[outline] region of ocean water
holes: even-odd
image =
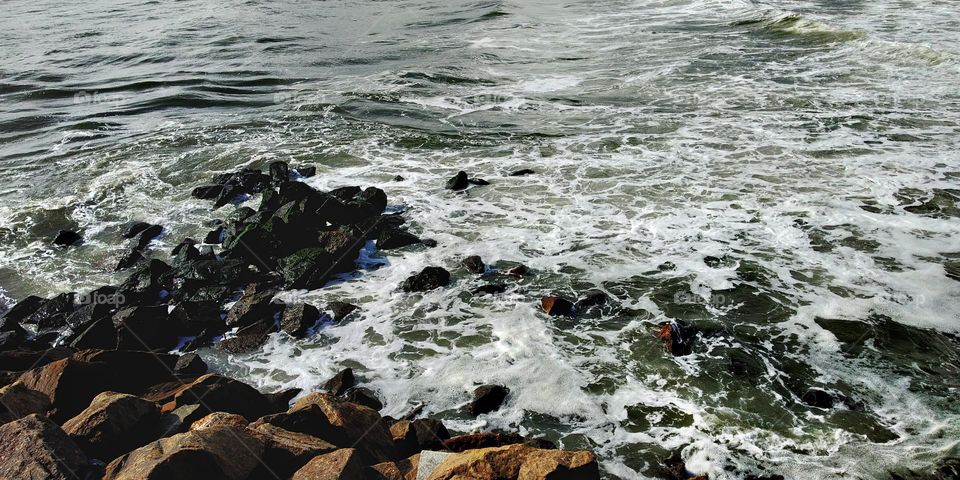
[[[223,172],[278,160],[318,166],[312,186],[376,185],[388,192],[392,209],[405,211],[411,230],[439,246],[363,255],[359,272],[320,290],[285,292],[282,297],[316,303],[342,299],[362,306],[358,316],[301,341],[275,334],[261,353],[231,356],[210,349],[202,353],[214,367],[265,389],[318,388],[333,372],[350,365],[385,403],[384,414],[400,415],[419,405],[457,431],[508,429],[597,452],[607,479],[663,478],[661,462],[676,454],[691,472],[722,480],[775,473],[791,479],[887,479],[891,470],[921,469],[960,454],[960,280],[960,228],[960,17],[951,1],[479,1],[386,0],[374,2],[220,0],[63,2],[7,0],[0,23],[0,282],[4,299],[90,288],[120,279],[111,269],[125,249],[118,235],[131,219],[163,224],[165,232],[153,249],[160,258],[185,236],[202,238],[212,220],[230,213],[189,197],[190,189]],[[624,309],[570,319],[546,317],[537,307],[541,295],[579,296],[591,288],[608,292]],[[462,257],[477,254],[500,271],[520,262],[536,273],[520,280],[490,275],[510,288],[504,295],[470,295],[483,281],[457,267]],[[502,383],[513,390],[503,410],[475,419],[458,412],[477,383]],[[698,330],[692,355],[673,358],[655,336],[658,323],[679,319]],[[453,271],[453,286],[423,294],[401,294],[400,281],[429,264]],[[826,388],[850,399],[831,409],[812,408],[800,400],[807,388]],[[457,194],[443,189],[444,180],[462,169],[492,184]],[[65,251],[49,248],[51,236],[63,227],[83,230],[87,243]],[[538,172],[522,178],[507,174],[522,167]]]

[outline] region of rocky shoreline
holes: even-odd
[[[452,435],[438,419],[420,418],[418,410],[400,419],[380,416],[381,401],[346,369],[327,382],[323,392],[302,392],[298,389],[265,394],[244,383],[211,371],[195,349],[211,346],[234,354],[256,351],[278,330],[298,339],[309,335],[326,323],[343,321],[358,307],[335,301],[321,310],[307,303],[283,304],[273,298],[284,289],[320,289],[335,276],[356,270],[356,259],[371,241],[381,250],[436,243],[407,233],[401,213],[387,213],[387,195],[378,188],[343,187],[323,193],[298,180],[316,174],[313,167],[290,168],[285,162],[273,162],[267,172],[245,168],[192,191],[194,198],[212,200],[214,208],[236,203],[237,207],[202,240],[185,239],[172,250],[170,263],[151,257],[151,241],[164,233],[163,226],[134,221],[123,236],[132,244],[115,269],[132,271],[125,281],[83,294],[68,292],[49,298],[29,296],[5,312],[0,322],[0,447],[0,478],[61,479],[145,479],[206,478],[238,480],[267,478],[320,479],[599,479],[599,465],[592,452],[559,450],[550,442],[504,432],[478,432]],[[511,392],[503,385],[478,386],[464,410],[474,416],[497,410]],[[440,267],[428,267],[399,286],[405,292],[422,292],[450,284],[450,273]],[[459,190],[488,183],[461,172],[447,183],[448,189]],[[551,314],[572,314],[577,306],[562,299],[543,300],[544,309]],[[64,249],[83,241],[83,233],[62,230],[52,243]],[[479,257],[469,257],[462,264],[478,275],[487,269]],[[504,286],[493,282],[476,293],[500,293]],[[241,205],[255,194],[262,198],[257,209]],[[528,273],[522,265],[506,273],[516,277]]]

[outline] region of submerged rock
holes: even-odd
[[[576,312],[575,305],[570,301],[560,297],[554,296],[546,296],[541,299],[541,306],[544,312],[551,316],[574,316]]]
[[[338,301],[333,301],[326,306],[326,310],[331,312],[332,314],[333,321],[339,323],[353,312],[360,308],[357,306],[346,302]]]
[[[692,353],[692,336],[687,330],[686,323],[679,321],[666,322],[661,323],[657,332],[657,336],[664,344],[665,349],[674,356],[683,356]]]
[[[71,246],[80,244],[83,240],[83,236],[74,231],[68,230],[60,230],[55,238],[54,237],[53,244],[61,246]]]
[[[482,260],[480,256],[474,255],[473,256],[469,256],[463,259],[461,263],[469,272],[476,274],[481,274],[485,272],[486,266]]]
[[[482,385],[474,390],[474,400],[464,407],[464,410],[475,416],[491,412],[499,409],[505,400],[510,391],[507,387],[500,385]]]
[[[449,285],[450,281],[450,273],[446,270],[440,267],[425,267],[422,271],[406,279],[402,285],[402,289],[406,292],[424,292]]]
[[[355,377],[351,368],[345,368],[330,379],[324,384],[324,389],[332,395],[337,396],[344,394],[347,390],[355,385]]]
[[[309,329],[317,323],[320,319],[321,315],[318,309],[312,305],[301,303],[285,306],[281,319],[281,329],[290,335],[296,338],[301,338],[305,336]]]
[[[445,188],[451,190],[457,191],[466,189],[469,185],[468,176],[465,171],[459,171],[456,175],[446,181]]]
[[[514,171],[509,175],[512,176],[522,176],[534,174],[536,173],[534,170],[530,169],[519,169],[521,170]]]
[[[507,287],[501,284],[487,284],[476,288],[472,290],[472,294],[489,294],[489,295],[502,293],[506,291]]]
[[[377,247],[382,250],[386,250],[400,248],[421,243],[420,238],[404,230],[396,229],[388,229],[381,231],[377,238]]]

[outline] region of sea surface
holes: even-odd
[[[112,270],[125,247],[118,236],[132,219],[162,224],[166,230],[153,249],[160,258],[184,237],[202,238],[213,220],[230,214],[188,194],[216,174],[279,160],[319,167],[309,184],[324,189],[356,184],[382,187],[416,234],[439,241],[438,247],[363,254],[360,272],[317,291],[282,294],[320,305],[338,299],[361,305],[358,316],[301,341],[275,334],[261,353],[233,356],[203,351],[214,367],[267,390],[295,387],[314,390],[339,369],[351,366],[385,403],[383,414],[402,415],[418,404],[456,431],[508,429],[597,452],[608,479],[663,478],[663,460],[682,457],[689,471],[722,480],[777,473],[789,479],[886,479],[890,470],[922,469],[960,454],[960,19],[956,1],[792,1],[290,0],[74,1],[5,0],[0,17],[0,290],[6,303],[29,295],[88,289],[123,278]],[[591,288],[606,291],[624,308],[573,318],[547,318],[538,307],[541,295],[580,296]],[[521,262],[535,271],[500,295],[476,296],[469,292],[484,281],[458,267],[461,257],[477,254],[500,271]],[[458,411],[477,383],[504,383],[512,392],[503,410],[474,419]],[[454,285],[420,295],[399,292],[400,281],[429,264],[452,270]],[[692,355],[673,357],[655,336],[659,323],[680,319],[696,332]],[[459,169],[492,183],[457,194],[442,187]],[[809,388],[824,388],[844,399],[829,409],[812,408],[800,399]],[[52,249],[49,240],[63,227],[81,230],[87,241],[77,249]],[[522,167],[537,171],[528,177],[507,176]]]

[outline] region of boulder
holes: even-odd
[[[73,349],[65,347],[56,347],[45,349],[35,349],[28,346],[24,346],[10,350],[0,350],[0,371],[4,371],[21,372],[29,369],[38,368],[58,360],[69,357],[75,353]]]
[[[97,394],[105,389],[105,382],[112,374],[105,364],[101,363],[80,361],[69,358],[65,358],[25,372],[19,377],[19,381],[28,389],[43,393],[49,399],[52,408],[49,416],[55,421],[62,422],[74,416],[83,410]]]
[[[296,338],[303,338],[311,327],[315,325],[320,319],[320,311],[312,305],[304,303],[298,303],[291,305],[285,305],[280,321],[281,329],[290,335]]]
[[[284,287],[290,289],[311,289],[322,288],[335,270],[336,257],[323,248],[304,248],[280,260],[280,269],[285,280]]]
[[[476,295],[491,295],[495,294],[504,293],[507,289],[506,285],[498,284],[487,284],[474,288],[471,292]]]
[[[355,377],[351,368],[345,368],[335,375],[324,384],[324,389],[332,395],[337,396],[343,395],[347,390],[355,385]]]
[[[364,387],[352,387],[343,394],[343,398],[350,402],[368,407],[378,411],[382,409],[383,405],[372,390]]]
[[[517,265],[517,266],[510,268],[507,272],[508,275],[516,277],[522,277],[527,276],[530,272],[529,268],[523,265]]]
[[[677,320],[676,321],[664,322],[660,324],[657,333],[657,337],[663,342],[665,350],[675,356],[683,356],[692,353],[692,335],[684,322]]]
[[[151,226],[148,222],[136,221],[131,223],[126,231],[122,236],[127,239],[133,238]]]
[[[60,230],[52,242],[56,245],[63,246],[70,246],[77,245],[81,243],[83,239],[82,235],[74,231],[68,230]]]
[[[213,412],[194,422],[190,425],[189,429],[193,431],[222,426],[228,426],[240,428],[246,428],[250,422],[244,417],[237,414],[222,412]]]
[[[326,310],[331,312],[332,314],[333,321],[338,323],[360,307],[346,302],[337,301],[333,301],[326,306]]]
[[[508,446],[472,450],[449,456],[425,477],[429,480],[452,480],[466,478],[496,478],[524,480],[542,480],[566,478],[581,480],[599,479],[599,466],[593,454],[586,451],[570,451],[538,449],[523,445],[512,445]]]
[[[263,442],[245,429],[228,426],[218,426],[178,434],[149,443],[112,461],[106,468],[104,480],[127,480],[204,479],[246,480],[260,464],[264,449]]]
[[[139,233],[138,242],[136,248],[139,250],[144,250],[149,244],[152,240],[160,236],[163,230],[162,226],[158,225],[151,225]]]
[[[329,453],[317,456],[293,474],[292,480],[365,480],[364,466],[359,450],[352,448],[342,448]]]
[[[177,345],[179,336],[183,332],[179,329],[177,323],[169,320],[168,309],[165,305],[158,306],[141,306],[125,308],[117,312],[112,318],[117,331],[117,349],[126,350],[170,351]]]
[[[204,330],[209,328],[222,331],[226,329],[225,322],[221,317],[220,312],[219,302],[213,301],[199,301],[195,302],[187,301],[176,303],[170,314],[170,319],[178,324],[178,327],[183,329],[183,333],[187,335],[196,335]]]
[[[287,163],[282,161],[274,161],[269,164],[268,170],[273,184],[278,185],[288,181],[290,177],[289,167]]]
[[[408,457],[423,450],[448,449],[443,446],[443,441],[450,438],[449,433],[440,421],[431,419],[418,419],[413,421],[407,420],[400,420],[390,426],[390,431],[399,454],[402,457]]]
[[[831,393],[821,389],[815,388],[810,388],[801,396],[801,400],[804,404],[823,409],[828,409],[833,407],[836,400],[834,396]]]
[[[283,478],[287,478],[302,467],[314,457],[334,451],[337,447],[319,438],[302,433],[289,431],[268,423],[263,423],[256,426],[254,430],[264,442],[265,446],[264,461],[271,471]]]
[[[461,435],[441,440],[442,449],[447,451],[456,452],[461,452],[474,449],[488,448],[527,443],[527,439],[519,434],[510,432],[481,432]]]
[[[153,385],[178,380],[172,373],[179,358],[173,354],[139,351],[101,350],[83,350],[75,353],[73,359],[79,361],[103,365],[110,374],[104,381],[104,390],[108,390],[125,393],[130,393],[138,395]]]
[[[420,460],[420,455],[416,454],[408,458],[402,459],[395,462],[387,462],[381,463],[368,467],[369,476],[378,480],[417,480],[418,474],[418,468]]]
[[[450,273],[446,270],[440,267],[426,267],[420,272],[408,278],[403,282],[402,287],[403,291],[408,292],[424,292],[449,285],[450,281]]]
[[[522,169],[511,172],[509,175],[512,176],[524,176],[533,174],[537,173],[534,170],[530,169]]]
[[[466,189],[469,184],[468,175],[463,171],[459,171],[456,175],[447,180],[445,184],[445,188],[451,190],[457,191]]]
[[[298,401],[287,413],[294,413],[304,410],[314,410],[314,416],[317,408],[325,417],[330,429],[318,436],[340,447],[357,447],[365,465],[395,460],[397,456],[389,430],[376,411],[367,407],[339,400],[329,395],[321,393],[311,393]]]
[[[500,408],[510,391],[507,387],[500,385],[482,385],[474,390],[474,400],[464,408],[467,412],[475,416],[491,412]]]
[[[581,312],[596,307],[606,305],[610,298],[606,293],[600,290],[590,290],[581,298],[575,303],[575,311]]]
[[[316,167],[311,165],[305,165],[301,166],[294,167],[294,172],[301,177],[306,178],[315,176],[316,172]]]
[[[188,353],[179,357],[174,367],[174,373],[180,377],[198,377],[207,373],[208,367],[201,357],[195,353]]]
[[[7,479],[38,480],[70,480],[83,479],[93,472],[86,456],[74,442],[55,423],[40,415],[34,414],[0,426],[0,478]]]
[[[46,301],[46,299],[37,296],[31,295],[21,300],[17,303],[4,314],[2,318],[14,322],[21,322],[40,308]]]
[[[421,243],[420,238],[404,230],[393,228],[382,230],[377,236],[377,247],[381,250],[387,250],[400,248]]]
[[[249,325],[240,328],[233,337],[221,340],[216,346],[220,350],[236,354],[250,353],[258,350],[261,346],[265,344],[270,334],[277,331],[276,322],[272,321],[262,321]]]
[[[77,349],[116,349],[118,344],[118,332],[116,327],[112,318],[102,318],[78,326],[76,332],[67,337],[66,342],[71,347]]]
[[[49,398],[43,393],[26,388],[21,382],[15,382],[0,388],[0,423],[5,423],[25,417],[32,414],[36,414],[45,415],[51,406]]]
[[[461,264],[470,272],[476,274],[481,274],[485,272],[486,267],[480,256],[473,255],[467,257],[462,260]]]
[[[43,301],[38,308],[22,319],[19,323],[37,325],[38,329],[56,328],[60,328],[66,325],[66,318],[76,310],[76,295],[73,291],[57,295]]]
[[[88,407],[80,413],[63,424],[63,429],[89,457],[108,461],[122,454],[156,439],[160,435],[159,427],[160,409],[156,404],[131,395],[113,392],[105,392],[96,396]]]
[[[227,313],[225,323],[228,328],[243,327],[262,322],[273,322],[273,317],[279,308],[279,304],[270,303],[276,293],[276,289],[268,285],[251,284],[246,287],[242,296],[230,309]]]
[[[236,380],[216,374],[211,373],[202,376],[193,382],[182,387],[174,395],[174,400],[169,404],[164,406],[164,411],[171,411],[178,407],[193,404],[199,404],[205,413],[219,412],[237,413],[252,421],[264,415],[271,413],[271,405],[267,398],[254,388]]]
[[[279,412],[288,410],[291,400],[301,393],[302,389],[298,388],[289,389],[280,391],[274,393],[264,394],[270,403],[271,407],[271,411]]]
[[[192,424],[203,417],[203,411],[199,404],[187,405],[179,407],[168,413],[162,414],[159,421],[159,433],[158,437],[166,437],[187,431]]]
[[[191,193],[191,196],[198,199],[207,200],[212,200],[218,198],[222,193],[225,188],[221,185],[202,185],[194,188]]]
[[[570,301],[560,297],[554,296],[546,296],[541,298],[541,306],[544,312],[551,316],[574,316],[576,312],[575,305]]]

